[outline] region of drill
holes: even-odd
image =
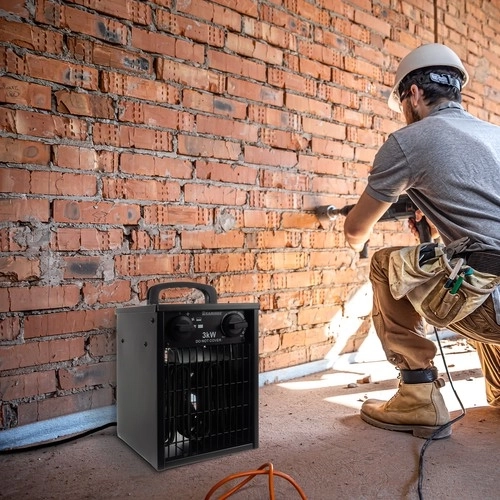
[[[392,204],[378,221],[395,221],[407,219],[413,219],[416,228],[418,232],[420,243],[428,242],[432,242],[430,227],[424,216],[418,223],[415,217],[415,212],[419,209],[411,200],[408,195],[405,194],[400,196],[398,201]],[[346,216],[355,205],[347,205],[340,209],[335,208],[333,205],[326,205],[317,207],[316,214],[320,221],[326,222],[335,220],[337,215],[341,215]],[[361,253],[361,257],[367,257],[367,243]]]

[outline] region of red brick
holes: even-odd
[[[29,192],[35,194],[39,194],[65,196],[93,196],[97,195],[97,178],[93,175],[89,175],[55,172],[49,172],[33,171],[30,176],[31,182]]]
[[[182,154],[199,157],[199,156],[211,158],[226,159],[236,160],[239,156],[241,152],[241,147],[239,143],[222,140],[217,140],[203,137],[183,135],[178,135],[178,152]]]
[[[4,280],[12,282],[25,281],[34,281],[40,278],[40,263],[38,259],[19,256],[12,256],[10,257],[0,257],[0,277]]]
[[[198,20],[195,21],[189,18],[173,14],[165,10],[157,10],[156,24],[159,29],[173,34],[183,36],[192,40],[214,46],[222,47],[224,44],[224,34],[223,30],[213,25],[201,22]]]
[[[63,335],[106,329],[116,328],[115,310],[114,307],[105,309],[87,310],[75,310],[45,314],[28,315],[25,320],[24,331],[24,335],[26,339],[40,337]]]
[[[105,179],[103,183],[103,197],[111,199],[144,200],[154,201],[153,200],[164,202],[167,201],[177,201],[180,197],[180,185],[176,182],[170,182],[145,179]]]
[[[255,268],[255,255],[248,253],[232,253],[216,254],[202,253],[194,255],[194,272],[205,274],[208,270],[212,273],[221,273],[247,271],[248,272]]]
[[[302,132],[292,132],[282,131],[274,129],[265,128],[260,130],[261,142],[275,148],[286,150],[295,150],[299,151],[308,149],[310,140],[308,136]]]
[[[71,0],[75,3],[100,12],[116,17],[129,20],[135,23],[148,25],[152,20],[152,14],[150,6],[138,0],[128,0],[126,3],[121,0],[107,0],[103,2],[100,0]]]
[[[48,222],[50,215],[50,210],[49,201],[45,199],[0,199],[0,221],[22,221],[26,222],[36,220],[43,222]]]
[[[18,104],[31,107],[49,110],[51,109],[51,91],[50,87],[33,83],[25,82],[4,76],[0,78],[0,102],[3,102],[13,104]]]
[[[120,249],[123,243],[123,231],[120,229],[99,230],[95,228],[82,228],[60,227],[53,231],[50,245],[54,250],[63,251],[92,250],[100,251],[107,250],[113,250]]]
[[[287,247],[298,247],[300,243],[300,233],[297,233],[285,231],[274,230],[272,231],[263,231],[247,234],[246,237],[245,243],[248,248],[256,248],[267,249],[276,248],[281,249]],[[270,266],[269,262],[273,260],[275,254],[266,254],[258,259],[259,265]],[[277,266],[278,269],[281,264],[279,262]],[[281,259],[281,256],[275,258]]]
[[[3,377],[0,378],[0,392],[4,401],[14,400],[38,396],[45,394],[53,393],[57,390],[55,370],[47,370],[49,371],[35,372]]]
[[[38,142],[0,137],[0,161],[4,162],[21,163],[26,163],[46,165],[49,163],[50,157],[50,145]]]
[[[162,254],[151,254],[147,255],[121,255],[115,256],[115,264],[117,275],[125,277],[131,276],[152,275],[162,275],[185,274],[189,272],[191,258],[188,254],[168,255]]]
[[[260,186],[267,188],[275,188],[296,191],[303,191],[307,192],[310,190],[309,185],[309,176],[297,174],[296,172],[269,170],[265,169],[260,172]]]
[[[317,119],[308,117],[303,117],[302,124],[303,122],[303,128],[305,132],[319,136],[323,136],[338,140],[346,140],[346,128],[345,124],[341,123],[334,123],[324,120]]]
[[[125,45],[127,41],[127,37],[128,29],[126,25],[113,19],[103,17],[99,15],[84,11],[80,9],[65,6],[61,6],[61,15],[58,23],[61,28],[66,28],[75,33],[83,33],[113,43]]]
[[[241,16],[234,11],[205,0],[194,0],[178,5],[178,11],[189,14],[196,17],[200,17],[215,24],[225,26],[231,29],[231,31],[238,31],[241,26]]]
[[[55,95],[57,102],[57,111],[64,113],[69,113],[74,115],[78,115],[111,119],[114,117],[113,101],[108,97],[79,92],[73,92],[65,90],[55,92]]]
[[[217,275],[214,280],[213,285],[220,295],[227,294],[235,294],[246,293],[253,294],[271,289],[271,279],[269,275],[252,272],[250,273],[227,275],[225,274]]]
[[[112,283],[97,283],[86,281],[83,286],[83,293],[84,303],[91,305],[100,304],[121,303],[131,301],[131,283],[127,280],[119,280],[115,279]]]
[[[2,304],[2,312],[13,311],[28,311],[46,309],[52,309],[62,307],[73,307],[80,301],[80,291],[78,286],[70,285],[62,285],[60,286],[42,286],[20,287],[0,288],[0,304]]]
[[[250,191],[249,202],[250,206],[259,208],[274,209],[298,209],[301,205],[301,195],[297,193],[293,193],[274,191]]]
[[[195,131],[195,118],[192,114],[159,106],[146,104],[133,101],[121,101],[119,108],[119,119],[123,121],[128,121],[134,123],[141,123],[158,127],[174,129],[181,129],[185,131]]]
[[[10,168],[6,167],[7,168],[0,168],[0,191],[6,193],[25,193],[29,190],[31,173],[27,170]]]
[[[175,39],[175,57],[179,59],[191,61],[194,63],[204,63],[205,57],[205,48],[204,44],[194,43],[188,40],[179,39]]]
[[[6,346],[0,346],[0,366],[1,370],[7,370],[47,364],[70,360],[84,356],[85,352],[84,345],[84,339],[81,337],[67,339],[43,341],[33,341],[18,345]]]
[[[107,356],[116,354],[116,333],[114,332],[112,333],[105,333],[97,335],[91,335],[89,338],[89,352],[92,357],[96,357]]]
[[[0,108],[0,126],[6,131],[19,134],[50,138],[57,137],[65,137],[73,139],[82,140],[87,136],[87,124],[81,120],[38,113],[34,113],[21,110],[15,110]]]
[[[68,390],[82,388],[87,388],[99,385],[109,386],[116,383],[116,364],[113,362],[102,362],[94,364],[82,365],[69,368],[60,368],[57,372],[60,388],[63,390]]]
[[[101,90],[107,93],[121,95],[154,101],[158,103],[164,103],[177,104],[179,101],[179,92],[177,88],[166,83],[130,75],[125,75],[103,71],[101,74]]]
[[[247,192],[233,187],[213,186],[202,184],[186,184],[184,187],[184,198],[186,203],[190,203],[211,204],[215,200],[222,205],[241,206],[245,204],[247,200]]]
[[[144,207],[144,220],[147,224],[179,226],[186,225],[207,225],[213,223],[213,217],[212,210],[195,206],[189,206],[183,205],[175,206],[176,205],[163,206],[153,205]]]
[[[133,204],[123,203],[74,201],[68,200],[54,200],[54,219],[56,222],[79,223],[120,224],[136,224],[140,217],[139,207]]]
[[[162,230],[159,234],[155,234],[154,228],[151,232],[139,230],[135,230],[131,231],[131,239],[130,250],[144,250],[148,249],[153,250],[170,250],[176,246],[176,239],[177,235],[176,231],[168,231]]]
[[[311,142],[312,148],[312,152],[318,155],[325,156],[330,156],[337,157],[352,161],[354,158],[354,147],[349,144],[342,142],[334,141],[327,139],[313,137]]]
[[[219,51],[209,50],[208,53],[208,65],[213,68],[221,71],[225,73],[230,73],[247,78],[251,78],[262,82],[266,81],[266,65],[262,63],[247,60],[238,56]]]
[[[239,119],[244,119],[246,116],[247,105],[245,103],[220,97],[209,93],[186,89],[183,93],[183,106],[186,108],[194,109],[202,111],[206,111],[212,114],[228,116]]]
[[[306,76],[299,75],[294,73],[286,72],[280,69],[272,68],[268,72],[268,83],[274,86],[287,89],[295,90],[308,95],[316,95],[317,91],[317,83],[312,79]]]
[[[88,390],[68,395],[60,395],[54,398],[47,398],[42,400],[29,403],[23,403],[18,405],[18,425],[25,425],[32,422],[44,420],[84,411],[105,406],[110,406],[113,402],[113,392],[111,386],[103,389]]]
[[[234,52],[242,56],[266,62],[273,65],[281,65],[283,62],[283,53],[280,49],[273,47],[268,44],[264,43],[233,33],[228,33],[225,47]]]
[[[274,228],[278,226],[280,219],[280,215],[276,211],[254,210],[244,210],[243,215],[244,227],[250,228],[251,227],[255,227]]]
[[[79,87],[90,90],[97,90],[98,82],[98,70],[85,65],[76,64],[51,58],[42,57],[31,54],[26,54],[24,71],[31,77],[70,86]]]
[[[212,231],[181,231],[181,248],[185,250],[194,249],[206,249],[210,248],[214,249],[219,248],[243,248],[244,242],[244,234],[239,231],[231,231],[227,233],[218,234]]]
[[[258,170],[254,168],[241,165],[236,165],[213,162],[200,161],[196,161],[195,167],[196,169],[196,175],[198,179],[209,179],[213,181],[217,181],[238,184],[244,184],[255,185],[257,180]]]
[[[158,59],[157,69],[158,78],[162,80],[181,84],[185,86],[220,94],[224,92],[226,85],[226,77],[217,72],[212,71],[171,60],[163,59]]]
[[[322,118],[331,118],[332,108],[332,104],[307,97],[301,96],[295,94],[287,93],[286,96],[286,106],[290,109],[294,109],[295,111],[318,116]]]
[[[294,152],[276,150],[267,148],[267,149],[251,146],[245,146],[244,155],[245,163],[269,165],[285,167],[294,167],[297,163],[297,154]]]
[[[259,130],[257,126],[247,123],[226,119],[207,116],[199,115],[196,122],[196,129],[199,134],[211,134],[251,142],[257,142],[258,138]]]
[[[48,31],[36,26],[23,23],[11,22],[4,18],[0,18],[0,41],[10,43],[22,47],[33,50],[55,54],[60,54],[63,50],[63,35],[54,31]]]
[[[28,18],[30,16],[29,12],[24,3],[24,2],[20,1],[4,0],[0,0],[0,8],[5,11],[12,13],[24,18]]]
[[[74,169],[91,170],[96,170],[98,166],[98,153],[93,149],[81,147],[64,145],[58,145],[54,147],[54,161],[57,166]]]
[[[150,56],[142,53],[134,52],[119,48],[100,44],[94,44],[92,52],[92,62],[97,65],[105,66],[108,68],[116,68],[122,70],[148,75],[152,74],[153,70],[153,58]]]
[[[172,151],[172,134],[165,131],[124,125],[120,126],[107,123],[96,123],[94,127],[94,142],[97,144],[102,144],[123,147],[133,147],[141,149],[168,151]]]
[[[21,334],[21,329],[20,324],[19,317],[15,316],[6,316],[2,315],[0,318],[0,341],[7,341],[16,340]]]
[[[266,87],[261,84],[243,80],[237,79],[233,77],[228,77],[227,82],[227,90],[229,94],[242,98],[279,107],[283,106],[284,102],[284,96],[283,91],[270,87]],[[287,107],[292,109],[294,108],[287,103]]]
[[[81,278],[103,278],[105,263],[100,257],[92,256],[76,256],[74,257],[63,257],[61,263],[64,279]]]
[[[265,42],[271,45],[295,52],[297,48],[297,37],[295,33],[293,33],[293,26],[291,30],[279,28],[275,25],[271,26],[264,22],[254,19],[246,18],[243,28],[243,33],[253,38],[256,38]],[[297,19],[296,25],[301,23]],[[262,12],[266,7],[262,6]]]
[[[190,161],[169,157],[161,157],[156,156],[127,153],[120,154],[120,171],[130,174],[139,175],[146,175],[155,177],[188,179],[192,177],[193,171],[193,167]]]

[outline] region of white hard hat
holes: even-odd
[[[430,67],[439,67],[446,66],[455,68],[461,72],[463,76],[462,87],[466,85],[469,79],[468,74],[460,59],[455,52],[446,46],[438,43],[434,43],[421,46],[415,49],[403,58],[400,63],[396,72],[395,83],[388,100],[389,109],[398,112],[402,111],[398,93],[399,86],[404,77],[415,70]]]

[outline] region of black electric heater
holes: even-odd
[[[196,283],[175,282],[151,286],[148,292],[146,305],[117,309],[117,435],[157,470],[161,470],[213,457],[258,447],[258,304],[250,303],[233,304],[217,302],[217,293],[213,287]],[[205,303],[175,304],[160,303],[160,295],[166,288],[194,288],[204,293]]]

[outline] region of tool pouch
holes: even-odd
[[[412,247],[405,247],[391,253],[389,261],[389,280],[391,293],[396,300],[406,296],[420,315],[429,323],[437,327],[445,327],[466,317],[482,304],[492,292],[500,283],[500,277],[490,274],[475,271],[470,275],[463,276],[463,281],[456,293],[451,293],[451,289],[444,287],[457,262],[458,258],[448,257],[451,253],[443,245],[426,243]]]

